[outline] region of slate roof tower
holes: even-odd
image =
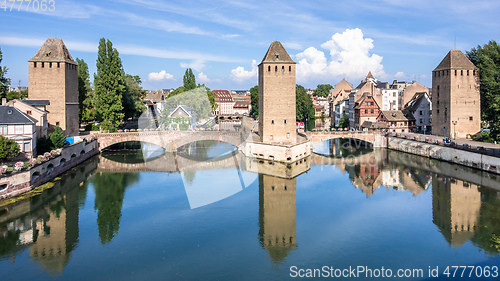
[[[78,112],[79,108],[78,103],[78,87],[77,64],[72,58],[69,52],[61,39],[55,38],[49,38],[38,51],[35,56],[29,60],[29,85],[28,98],[31,100],[49,100],[47,119],[49,124],[49,130],[57,125],[61,127],[67,135],[78,135],[79,127],[79,123]]]
[[[449,137],[466,138],[468,134],[475,134],[480,131],[480,103],[479,80],[479,71],[469,59],[459,50],[451,50],[436,68],[432,71],[432,133],[438,135]]]

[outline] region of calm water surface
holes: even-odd
[[[439,279],[448,279],[442,273],[447,266],[499,266],[500,262],[492,237],[500,234],[500,191],[500,180],[489,174],[442,162],[387,150],[354,149],[341,142],[324,142],[314,148],[317,153],[306,161],[289,166],[248,160],[221,144],[201,144],[181,149],[178,154],[166,154],[144,162],[141,151],[108,153],[94,158],[67,173],[53,188],[36,197],[0,209],[0,280],[277,280],[290,279],[290,268],[311,269],[329,266],[342,269],[359,266],[392,269],[394,274],[399,268],[423,269],[424,277],[411,279],[429,279],[428,269],[439,267]]]

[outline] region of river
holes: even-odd
[[[3,280],[282,280],[309,275],[345,274],[354,267],[360,279],[371,279],[379,274],[412,274],[409,280],[448,279],[461,275],[451,266],[469,266],[463,275],[473,279],[488,272],[490,277],[498,274],[500,238],[500,188],[500,179],[488,173],[400,152],[351,146],[338,140],[315,145],[315,154],[300,163],[286,165],[246,159],[230,146],[218,143],[200,143],[182,148],[175,154],[144,153],[140,150],[108,152],[93,158],[64,174],[52,188],[35,197],[0,208],[0,272]]]

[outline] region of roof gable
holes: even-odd
[[[38,121],[37,120],[25,114],[18,109],[14,107],[10,106],[0,106],[0,124],[34,124]]]
[[[261,63],[274,63],[278,62],[285,63],[291,63],[295,64],[295,63],[291,58],[281,43],[281,42],[277,41],[273,41],[270,46],[263,59]]]

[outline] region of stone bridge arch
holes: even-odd
[[[100,151],[112,145],[125,142],[138,141],[149,143],[165,148],[166,151],[176,151],[178,147],[197,141],[208,140],[215,140],[231,144],[239,148],[240,148],[242,140],[242,135],[238,132],[201,131],[161,131],[159,132],[137,132],[115,133],[106,133],[98,134],[97,137]]]
[[[318,143],[332,139],[338,139],[342,138],[347,139],[360,140],[369,143],[373,146],[377,145],[376,144],[376,135],[381,135],[375,132],[346,132],[329,132],[311,133],[307,135],[311,140],[313,144]]]

